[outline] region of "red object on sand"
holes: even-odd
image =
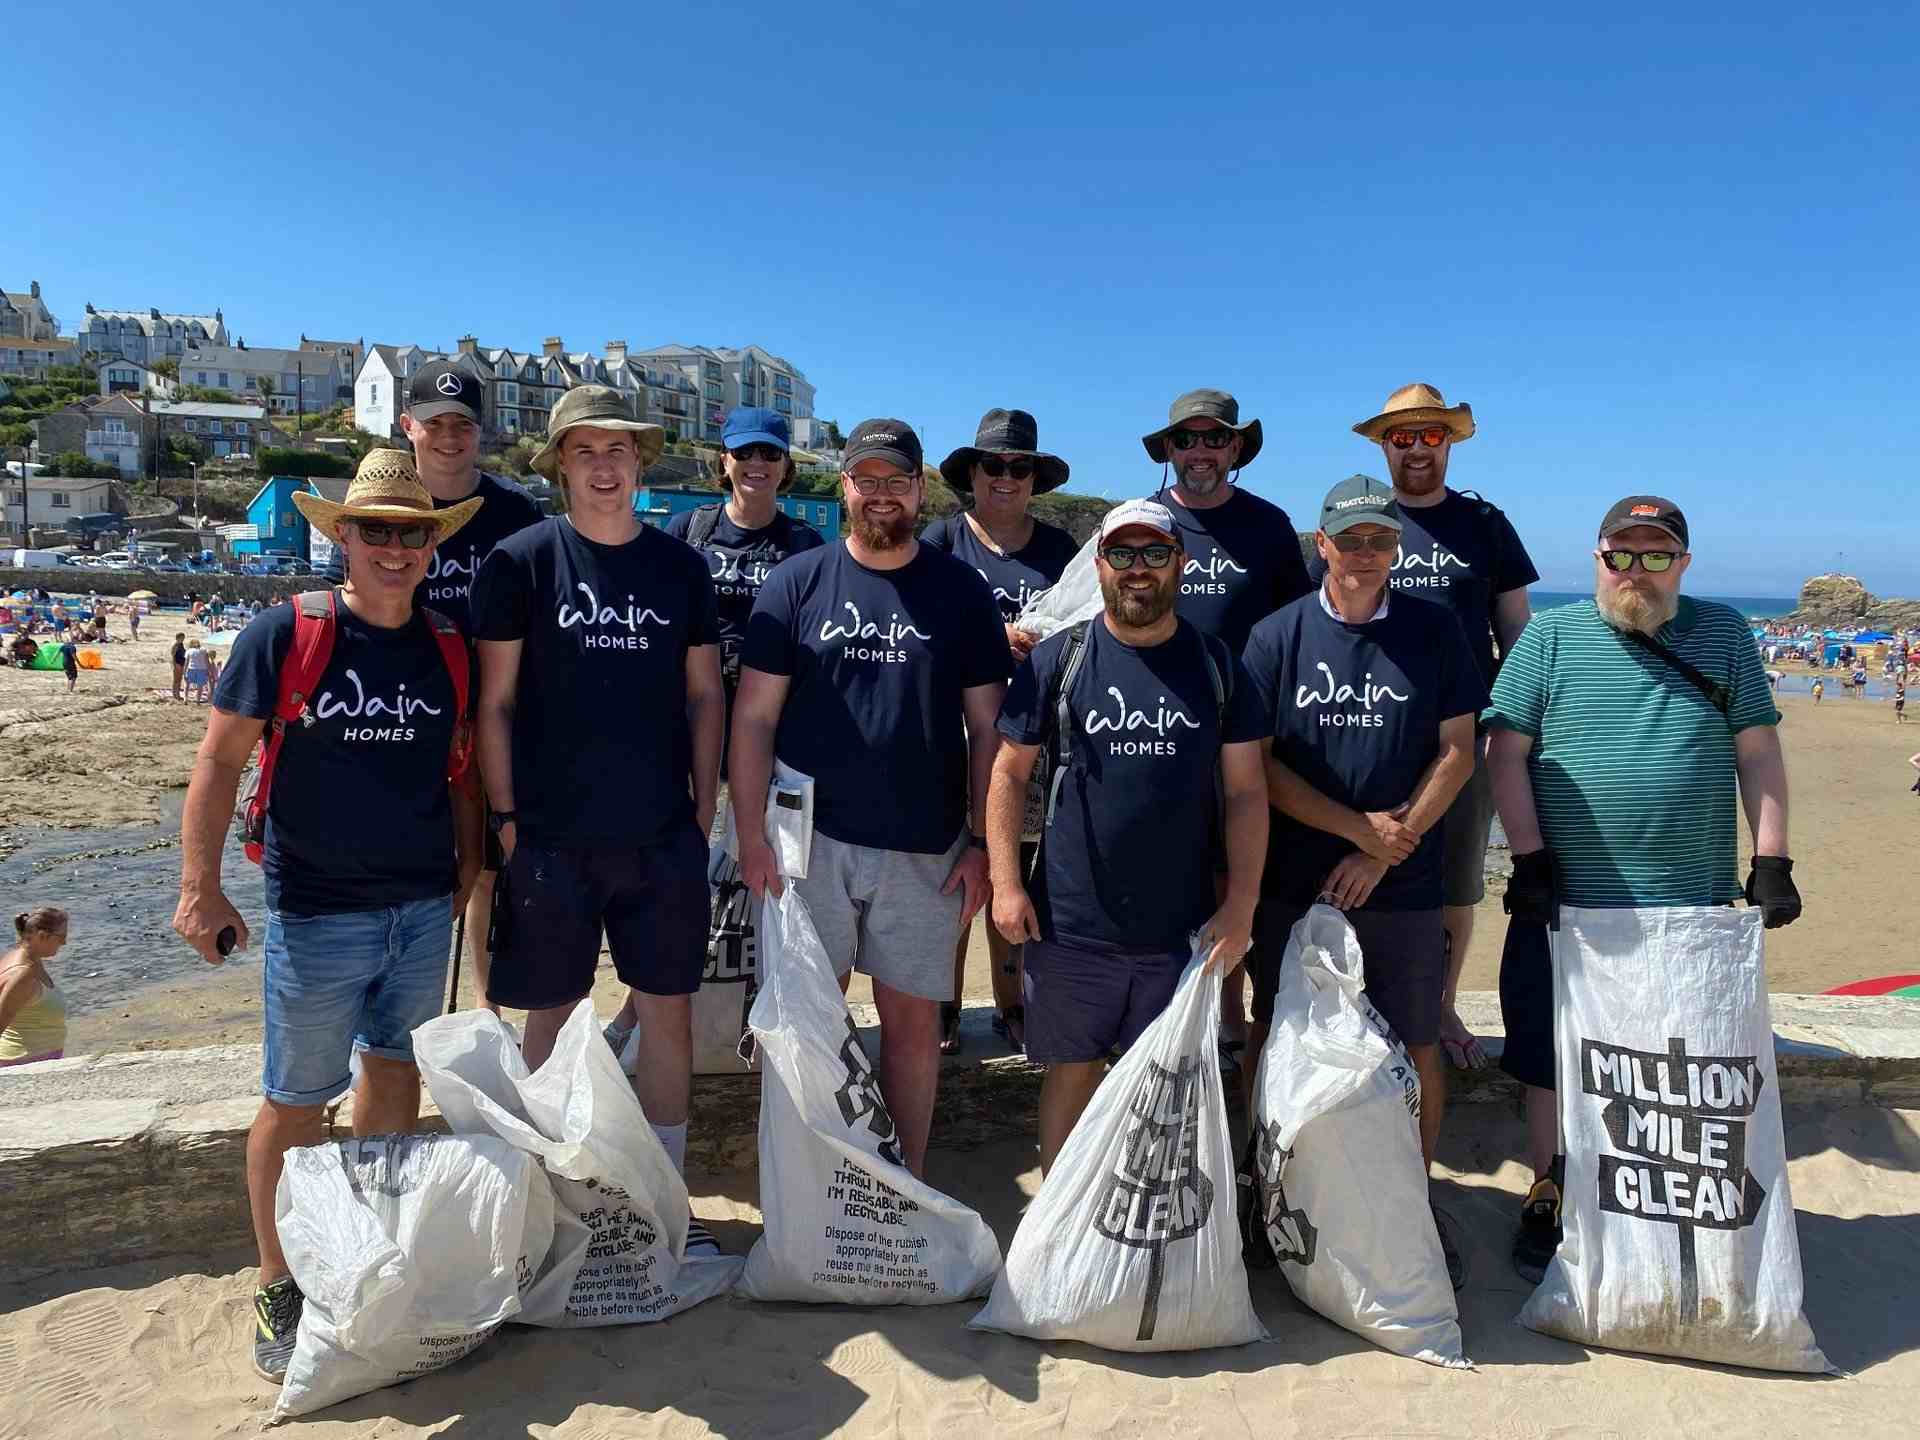
[[[1893,995],[1909,998],[1920,998],[1920,974],[1886,976],[1858,981],[1822,992],[1829,995],[1881,996]]]

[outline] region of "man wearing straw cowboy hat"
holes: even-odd
[[[1452,447],[1473,437],[1476,429],[1471,407],[1463,402],[1449,407],[1436,387],[1415,381],[1392,392],[1380,413],[1351,427],[1356,433],[1381,445],[1402,524],[1401,549],[1389,582],[1395,591],[1409,591],[1446,606],[1460,621],[1486,685],[1491,685],[1496,667],[1495,644],[1504,656],[1531,618],[1527,588],[1539,576],[1506,514],[1478,496],[1449,489],[1446,482]],[[1440,1040],[1446,1055],[1463,1068],[1483,1068],[1487,1062],[1478,1042],[1458,1019],[1455,996],[1472,932],[1474,908],[1485,895],[1484,865],[1493,808],[1483,740],[1475,745],[1476,769],[1451,806],[1444,821],[1443,913],[1448,951]]]
[[[448,617],[465,634],[471,635],[470,589],[480,563],[499,540],[544,518],[535,499],[514,481],[480,471],[478,457],[483,415],[482,385],[471,371],[444,360],[422,366],[408,381],[407,404],[399,423],[413,449],[420,481],[441,508],[477,498],[481,506],[454,544],[436,549],[416,601]],[[484,1005],[490,961],[489,922],[493,885],[501,862],[497,842],[489,832],[485,862],[473,888],[460,928],[474,977],[474,990]]]
[[[688,545],[640,522],[632,509],[639,478],[664,449],[663,428],[635,421],[617,390],[587,385],[570,391],[552,411],[548,438],[532,466],[559,486],[567,511],[501,540],[481,565],[471,601],[482,672],[476,729],[487,795],[505,861],[496,888],[494,962],[487,995],[495,1004],[528,1010],[522,1055],[533,1070],[545,1063],[564,1020],[592,989],[603,929],[617,974],[628,987],[646,1040],[633,1081],[643,1109],[676,1168],[684,1168],[691,1068],[691,997],[700,987],[708,923],[707,834],[715,807],[725,710],[715,590],[705,561]],[[689,1243],[712,1245],[697,1228]]]
[[[173,927],[211,965],[248,940],[248,925],[221,889],[223,840],[244,766],[281,702],[283,668],[299,662],[295,644],[330,631],[331,653],[296,724],[285,726],[268,796],[262,859],[266,885],[263,1101],[247,1141],[247,1179],[259,1264],[254,1365],[270,1379],[284,1376],[303,1302],[276,1239],[275,1192],[287,1149],[321,1143],[323,1106],[348,1087],[352,1052],[361,1054],[352,1120],[359,1135],[414,1129],[420,1102],[410,1032],[439,1011],[446,986],[452,920],[478,868],[482,846],[480,801],[470,770],[448,762],[462,733],[456,681],[438,631],[461,643],[444,620],[419,610],[413,597],[436,548],[470,519],[480,501],[436,509],[405,451],[376,448],[364,458],[341,503],[298,494],[294,502],[313,525],[334,537],[348,555],[348,583],[319,602],[277,605],[257,615],[237,637],[217,689],[183,814],[181,895]]]

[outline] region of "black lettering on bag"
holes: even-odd
[[[835,1097],[844,1121],[850,1128],[864,1123],[869,1132],[879,1139],[878,1151],[881,1157],[897,1165],[904,1165],[896,1129],[882,1097],[877,1080],[850,1015],[846,1020],[847,1036],[838,1053],[848,1075]]]

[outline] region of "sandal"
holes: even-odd
[[[997,1010],[991,1022],[993,1032],[1005,1040],[1017,1051],[1024,1051],[1024,1005],[1013,1005]]]
[[[960,1034],[961,1010],[960,1004],[943,1002],[940,1011],[941,1026],[940,1053],[944,1055],[957,1054],[961,1046]]]

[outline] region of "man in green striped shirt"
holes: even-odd
[[[1561,903],[1589,908],[1732,904],[1744,894],[1736,878],[1738,799],[1753,833],[1755,857],[1744,897],[1764,910],[1767,927],[1789,923],[1801,913],[1788,858],[1788,790],[1773,695],[1746,621],[1730,607],[1680,596],[1681,579],[1690,563],[1688,526],[1680,509],[1659,496],[1630,496],[1611,508],[1599,529],[1595,600],[1537,614],[1504,660],[1483,718],[1491,733],[1489,764],[1495,801],[1515,859],[1499,988],[1507,1038],[1501,1067],[1527,1085],[1528,1156],[1537,1177],[1524,1205],[1513,1256],[1517,1270],[1537,1283],[1560,1239],[1551,965],[1546,935]]]

